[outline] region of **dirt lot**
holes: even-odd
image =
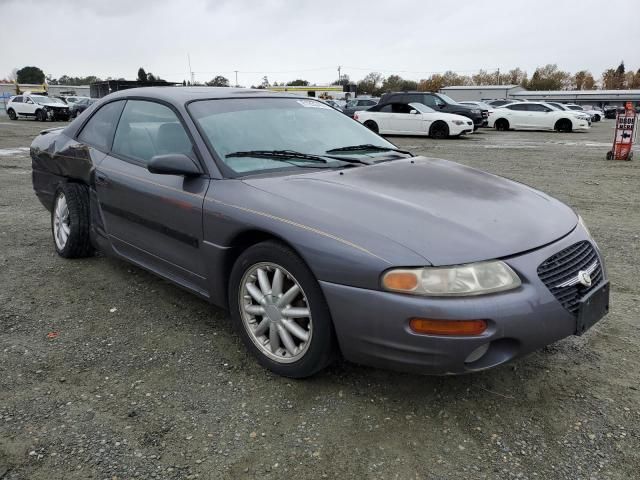
[[[0,479],[224,479],[228,478],[503,479],[635,479],[640,475],[640,329],[640,158],[633,162],[608,162],[603,159],[612,138],[612,120],[596,124],[590,132],[569,134],[484,131],[462,140],[394,139],[397,144],[425,155],[451,159],[515,179],[557,196],[580,212],[605,253],[612,285],[612,313],[583,337],[569,338],[514,363],[484,373],[458,377],[426,377],[399,374],[342,363],[307,381],[291,381],[268,374],[251,359],[232,332],[225,313],[171,285],[121,261],[100,257],[75,261],[62,260],[53,251],[48,215],[32,194],[27,146],[44,124],[28,121],[11,122],[0,116]]]

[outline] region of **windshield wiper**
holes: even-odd
[[[327,153],[347,152],[358,151],[372,150],[377,151],[392,151],[413,156],[412,152],[391,147],[386,147],[370,144],[363,144],[361,145],[356,145],[336,148],[328,150],[327,149]]]
[[[326,155],[318,155],[299,152],[291,150],[252,150],[248,151],[243,151],[233,152],[226,155],[227,158],[234,157],[244,157],[267,158],[279,161],[291,162],[291,160],[318,163],[328,163],[327,158],[351,164],[358,163],[356,164],[370,165],[372,162],[351,158]]]

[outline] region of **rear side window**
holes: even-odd
[[[392,111],[392,106],[391,104],[387,104],[377,109],[377,111],[385,113],[391,113]]]
[[[116,131],[112,148],[112,152],[145,164],[154,156],[175,153],[191,154],[192,150],[192,144],[177,116],[171,109],[164,105],[154,102],[139,100],[130,100],[126,104]]]
[[[505,107],[511,110],[518,111],[528,111],[528,105],[525,103],[518,103],[520,104],[515,104]]]
[[[546,112],[550,111],[550,109],[543,105],[539,104],[535,104],[531,103],[533,104],[528,104],[528,109],[529,111],[542,112]]]
[[[23,103],[23,97],[21,96],[16,96],[18,97],[14,97],[12,101],[15,103]]]
[[[417,100],[414,100],[420,102],[427,106],[434,108],[438,106],[437,102],[436,101],[436,97],[435,97],[431,95],[425,95],[427,94],[423,95],[421,101]]]
[[[118,119],[124,105],[125,101],[115,101],[107,104],[101,107],[90,119],[83,128],[78,138],[82,142],[88,144],[102,151],[108,151],[111,143]]]

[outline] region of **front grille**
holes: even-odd
[[[537,269],[538,276],[564,308],[576,316],[578,312],[580,299],[599,284],[603,278],[603,269],[596,252],[591,243],[587,241],[581,241],[564,249],[545,260]],[[579,283],[567,286],[559,286],[576,277],[581,270],[586,270],[595,263],[597,264],[591,273],[591,286],[587,287]]]

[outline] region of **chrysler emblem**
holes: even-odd
[[[592,283],[592,280],[589,272],[584,270],[580,270],[582,271],[579,271],[577,276],[578,278],[578,282],[584,286],[586,287],[590,287]]]
[[[598,266],[598,262],[597,260],[594,262],[584,270],[580,270],[576,275],[561,283],[557,285],[556,284],[556,288],[563,288],[580,284],[587,288],[591,286],[593,280],[591,276],[593,274],[596,272]]]

